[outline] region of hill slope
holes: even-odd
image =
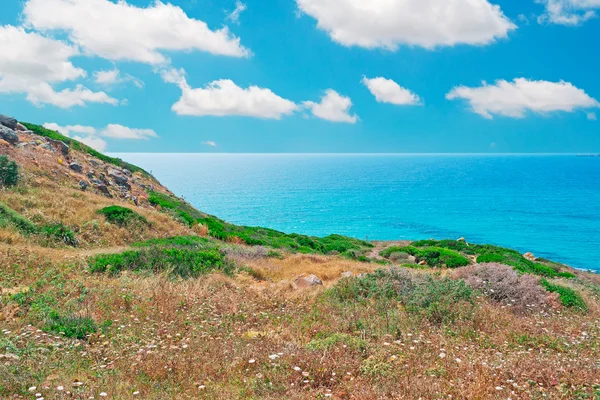
[[[370,243],[337,235],[320,238],[279,232],[265,228],[236,226],[204,213],[178,198],[141,168],[103,155],[74,140],[39,126],[0,117],[0,214],[0,398],[101,398],[188,399],[241,398],[430,399],[449,398],[600,398],[600,277],[496,246],[470,244],[463,240]],[[12,171],[19,170],[15,186]]]

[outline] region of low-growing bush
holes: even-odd
[[[457,270],[456,275],[467,282],[473,289],[477,290],[493,301],[514,307],[520,311],[524,311],[531,308],[546,306],[548,298],[547,292],[540,285],[538,279],[528,274],[519,274],[511,267],[506,265],[493,263],[489,263],[470,266]]]
[[[57,334],[61,334],[69,338],[76,338],[81,340],[86,339],[91,334],[96,332],[97,328],[96,324],[91,318],[72,315],[63,315],[55,310],[51,310],[48,314],[46,320],[43,330],[47,332],[51,332]]]
[[[54,224],[43,227],[41,231],[48,239],[59,242],[59,243],[74,247],[78,246],[78,242],[73,231],[65,225],[58,223],[59,224]]]
[[[440,247],[423,247],[407,246],[403,247],[399,246],[392,246],[380,252],[381,256],[388,258],[395,253],[406,253],[413,256],[417,259],[417,262],[424,261],[430,266],[435,267],[440,267],[445,266],[449,268],[456,268],[470,264],[470,260],[459,253],[455,251]]]
[[[6,227],[10,225],[14,226],[21,234],[25,235],[29,235],[37,233],[38,229],[36,225],[29,221],[29,220],[10,208],[4,203],[0,202],[0,227]]]
[[[309,350],[329,350],[334,347],[341,345],[347,346],[352,349],[363,351],[368,347],[368,342],[360,338],[352,336],[348,334],[340,333],[334,333],[327,335],[322,335],[310,341],[305,347]]]
[[[216,270],[230,275],[234,269],[233,264],[226,260],[224,254],[216,249],[208,249],[204,250],[180,248],[149,247],[145,249],[117,254],[103,254],[92,257],[89,261],[89,268],[91,272],[107,272],[113,274],[126,270],[138,272],[145,271],[156,273],[166,272],[184,278],[192,278]]]
[[[327,292],[327,295],[340,302],[364,302],[370,299],[381,300],[395,300],[403,304],[408,312],[421,317],[436,325],[451,322],[470,313],[474,304],[473,290],[463,281],[449,278],[440,278],[429,275],[422,274],[406,269],[392,268],[387,270],[379,270],[374,273],[358,278],[346,278],[341,280]]]
[[[108,222],[122,227],[139,223],[148,224],[146,218],[131,209],[119,206],[113,205],[114,206],[109,206],[102,209],[98,210],[97,214],[103,215]]]
[[[540,282],[544,288],[548,291],[552,293],[558,293],[561,302],[565,307],[572,308],[582,311],[586,311],[588,308],[585,302],[581,296],[574,290],[570,288],[555,284],[551,283],[545,279],[542,279]]]
[[[7,156],[2,155],[0,158],[0,188],[6,188],[11,187],[17,185],[19,178],[18,168],[17,164],[13,161],[9,161]]]

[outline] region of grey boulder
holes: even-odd
[[[0,125],[0,139],[4,140],[9,143],[13,145],[15,145],[19,142],[19,138],[18,136],[12,129],[5,126]]]
[[[18,122],[15,118],[5,116],[0,114],[0,125],[2,125],[14,131],[15,130],[17,129]]]
[[[81,173],[83,172],[83,168],[82,167],[79,163],[75,162],[73,162],[69,164],[69,168],[75,172],[77,173]]]

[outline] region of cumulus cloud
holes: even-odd
[[[97,130],[93,127],[89,126],[75,125],[61,126],[56,123],[44,123],[43,126],[47,129],[53,130],[58,132],[64,135],[69,137],[74,133],[81,134],[92,135],[96,134]]]
[[[70,58],[79,54],[77,48],[58,40],[51,39],[34,32],[27,32],[23,28],[7,25],[0,27],[0,87],[0,93],[25,93],[29,101],[37,105],[51,104],[61,108],[69,108],[73,106],[82,106],[88,103],[104,103],[117,105],[119,101],[102,92],[94,92],[81,85],[77,85],[74,89],[68,88],[57,92],[52,85],[75,80],[86,76],[86,72],[71,63]]]
[[[232,23],[239,24],[239,20],[241,13],[242,13],[247,10],[247,5],[238,0],[237,2],[236,0],[236,6],[234,10],[229,14],[228,14],[226,19],[232,22]]]
[[[77,140],[96,150],[100,152],[104,152],[107,148],[107,142],[104,140],[100,138],[92,136],[82,137],[76,136],[72,138],[76,140]]]
[[[27,0],[23,13],[24,20],[27,25],[41,31],[57,30],[66,32],[70,40],[79,46],[88,54],[93,54],[111,60],[129,60],[156,65],[166,63],[168,59],[162,52],[198,50],[220,55],[239,57],[249,56],[250,52],[240,44],[240,39],[231,34],[226,27],[212,31],[205,22],[188,17],[181,8],[170,4],[165,4],[158,0],[146,8],[133,6],[122,0],[115,3],[108,0]]]
[[[352,106],[352,102],[350,98],[341,95],[334,90],[328,89],[322,98],[320,103],[316,103],[311,101],[306,101],[302,104],[313,113],[313,115],[318,118],[333,122],[341,122],[355,124],[358,120],[358,116],[355,114],[350,116],[350,109]]]
[[[597,16],[596,10],[600,9],[600,0],[537,0],[537,2],[543,4],[545,8],[545,12],[537,19],[539,23],[557,24],[561,25],[572,26],[579,25]]]
[[[366,1],[347,0],[296,0],[299,10],[316,19],[318,28],[327,32],[335,42],[348,46],[357,46],[370,49],[379,48],[394,50],[401,45],[418,46],[430,49],[440,46],[451,46],[459,44],[482,45],[488,44],[498,39],[507,37],[509,32],[517,27],[503,13],[499,6],[490,4],[487,0],[373,0]]]
[[[138,129],[126,127],[122,125],[116,124],[110,124],[105,128],[101,130],[97,133],[101,136],[118,139],[131,139],[136,140],[153,138],[158,137],[154,130],[148,129]]]
[[[417,105],[421,104],[420,98],[409,90],[402,87],[393,80],[380,77],[370,79],[364,76],[362,82],[376,98],[377,102],[384,103],[388,103],[396,105]]]
[[[141,88],[144,86],[144,83],[140,80],[129,74],[123,75],[120,72],[118,68],[115,68],[110,70],[102,70],[94,72],[93,74],[95,82],[102,85],[109,86],[116,85],[129,82],[133,83],[136,87]]]
[[[212,141],[205,141],[201,143],[204,145],[205,145],[216,148],[217,146],[216,142]]]
[[[499,80],[493,85],[488,85],[485,81],[481,87],[472,88],[464,86],[456,87],[445,96],[448,100],[462,99],[468,102],[474,112],[486,118],[492,119],[494,115],[498,115],[516,118],[523,118],[527,112],[538,113],[546,113],[558,111],[571,112],[577,109],[596,108],[600,107],[600,103],[591,97],[584,91],[567,82],[534,81],[523,78],[518,78],[511,82]]]
[[[296,104],[275,94],[269,89],[252,86],[244,89],[236,85],[233,81],[225,79],[213,81],[202,88],[191,88],[187,83],[183,70],[170,69],[162,71],[161,75],[166,82],[178,84],[182,91],[182,96],[172,107],[173,111],[179,115],[200,116],[215,116],[219,117],[230,116],[243,116],[267,119],[280,119],[284,116],[292,114],[297,108]]]

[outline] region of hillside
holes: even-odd
[[[173,194],[143,169],[99,153],[79,142],[42,127],[0,116],[0,398],[42,399],[91,398],[196,399],[418,399],[464,398],[493,399],[600,399],[600,276],[512,250],[490,245],[469,243],[466,239],[371,243],[334,234],[323,238],[284,233],[265,228],[237,226],[200,211]]]

